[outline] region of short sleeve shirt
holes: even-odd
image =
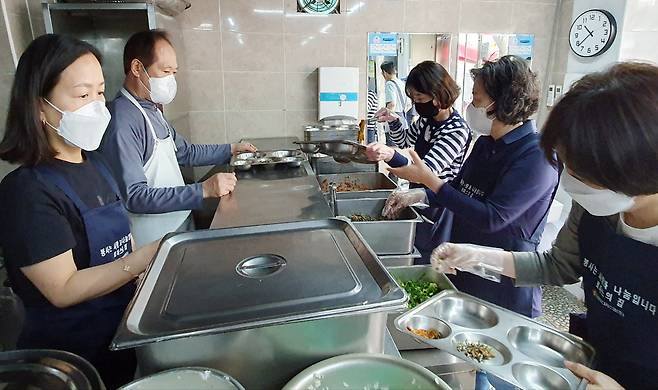
[[[0,245],[3,249],[10,283],[26,306],[41,306],[49,304],[47,300],[22,272],[20,268],[36,264],[54,257],[72,249],[73,257],[78,269],[89,268],[89,247],[83,219],[73,202],[57,187],[38,178],[35,169],[27,167],[20,167],[6,176],[0,184],[0,214],[3,218],[0,228]],[[113,202],[117,199],[114,192],[92,163],[86,159],[81,163],[77,164],[54,159],[47,164],[64,176],[73,189],[87,206],[94,208]]]

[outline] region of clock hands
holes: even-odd
[[[583,24],[583,27],[587,30],[588,34],[588,36],[583,39],[580,43],[580,45],[584,45],[583,44],[589,37],[593,37],[593,32],[587,28],[587,26]]]
[[[588,34],[588,38],[589,36],[593,36],[593,32],[588,29],[586,25],[583,25],[583,26],[587,31],[589,35]]]

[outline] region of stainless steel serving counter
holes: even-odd
[[[237,172],[238,182],[234,191],[231,195],[222,198],[211,222],[210,228],[223,228],[328,218],[332,216],[331,211],[324,198],[314,173],[311,168],[309,162],[304,162],[300,168],[279,167],[264,169],[255,169],[245,172]],[[284,149],[296,146],[292,142],[296,138],[280,138],[282,139],[244,140],[255,144],[260,150]]]
[[[332,216],[331,211],[324,198],[311,165],[307,161],[298,169],[259,169],[237,173],[238,183],[234,193],[220,201],[211,223],[210,228],[222,228],[328,218]],[[466,383],[467,388],[473,386],[473,366],[443,351],[431,349],[430,350],[404,351],[402,357],[428,367],[454,388],[460,388]],[[297,138],[244,139],[243,141],[253,143],[261,150],[270,150],[296,148],[293,143]],[[384,353],[397,357],[401,356],[388,330],[385,330]]]

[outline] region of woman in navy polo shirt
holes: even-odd
[[[490,264],[500,268],[520,286],[575,284],[582,276],[587,314],[584,338],[592,344],[597,354],[595,368],[615,378],[619,384],[609,377],[579,364],[565,363],[572,371],[591,382],[587,389],[618,389],[622,385],[629,389],[655,389],[658,375],[658,287],[655,274],[658,263],[658,66],[639,63],[620,63],[605,72],[591,74],[578,81],[553,109],[544,127],[541,144],[550,160],[556,151],[566,167],[562,173],[562,185],[574,202],[569,216],[551,249],[546,252],[512,252],[452,244],[444,244],[434,252],[432,261],[440,270],[467,269],[473,264]]]
[[[494,62],[486,62],[482,68],[471,70],[474,80],[473,101],[467,110],[467,119],[471,119],[471,127],[481,134],[459,173],[451,182],[446,183],[439,178],[412,152],[413,165],[389,169],[397,176],[427,187],[395,194],[388,199],[385,213],[392,217],[409,204],[428,202],[431,206],[443,206],[454,214],[450,236],[452,242],[476,244],[497,247],[512,251],[534,251],[539,244],[558,181],[557,167],[547,161],[539,144],[539,138],[534,121],[528,118],[538,109],[539,90],[536,74],[532,72],[525,60],[515,56],[506,56]],[[450,277],[458,289],[530,317],[539,316],[541,309],[541,291],[539,287],[515,287],[511,278],[503,277],[499,282],[483,279],[469,273],[460,273]],[[477,387],[488,385],[481,374]]]

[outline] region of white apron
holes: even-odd
[[[143,108],[128,91],[122,88],[121,93],[127,98],[139,109],[145,119],[154,140],[154,146],[153,153],[143,167],[148,186],[152,188],[161,188],[176,187],[185,185],[176,156],[176,148],[172,133],[168,129],[168,136],[164,139],[158,139],[152,123]],[[131,231],[136,244],[136,249],[162,237],[166,234],[177,230],[190,214],[191,210],[183,210],[166,213],[156,214],[138,214],[128,213],[131,225]]]

